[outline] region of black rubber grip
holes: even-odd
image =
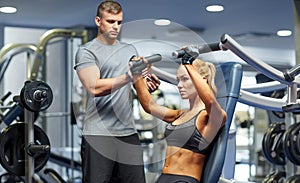
[[[149,56],[145,57],[145,59],[147,59],[149,64],[151,64],[155,62],[161,61],[162,57],[160,54],[156,54]],[[141,60],[137,60],[139,61],[130,61],[129,64],[130,68],[134,68],[139,66],[143,64],[143,61]]]
[[[200,45],[196,46],[198,47],[198,54],[206,53],[209,52],[213,51],[217,51],[221,50],[220,43],[212,43],[204,45]],[[182,58],[185,54],[185,50],[177,50],[173,52],[172,53],[172,57],[175,58]]]

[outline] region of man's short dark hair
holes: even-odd
[[[107,12],[113,14],[120,14],[118,13],[122,12],[122,8],[120,4],[118,2],[111,0],[106,0],[102,2],[98,5],[97,12],[97,16],[101,17],[103,13],[103,12]]]

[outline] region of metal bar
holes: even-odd
[[[14,56],[18,54],[23,52],[27,52],[27,55],[29,57],[28,55],[34,53],[37,49],[37,47],[35,45],[31,44],[6,44],[0,51],[0,65],[4,66],[3,68],[1,67],[0,77],[0,81],[2,81],[4,73],[5,73],[8,66]],[[30,66],[26,66],[29,67],[30,69]]]
[[[152,66],[151,68],[154,74],[156,74],[161,80],[162,78],[162,80],[175,85],[177,84],[177,80],[176,76],[173,75],[160,69],[156,67]]]
[[[30,79],[32,80],[36,80],[38,75],[38,71],[42,62],[44,59],[44,54],[46,50],[46,46],[49,41],[54,38],[59,37],[78,37],[82,39],[83,44],[87,42],[87,32],[86,30],[80,31],[64,29],[53,29],[48,31],[42,35],[38,44],[37,47],[36,55],[35,56]]]
[[[38,116],[43,117],[58,117],[69,116],[70,114],[70,112],[49,112],[47,113],[40,113],[40,115]]]
[[[282,106],[287,102],[283,99],[277,99],[269,97],[265,97],[261,95],[257,94],[254,94],[246,91],[240,90],[240,96],[238,99],[239,102],[252,106],[260,108],[267,110],[276,111],[282,111]]]
[[[288,85],[293,84],[290,82],[286,81],[283,73],[275,68],[271,66],[259,59],[254,57],[249,53],[240,45],[228,35],[226,34],[225,34],[221,37],[221,41],[224,47],[231,51],[242,59],[258,71],[259,71],[265,75],[276,81],[278,81],[281,83]]]
[[[12,57],[18,54],[23,52],[27,52],[34,53],[37,49],[37,47],[35,45],[31,44],[6,44],[0,51],[0,63],[4,60],[9,59],[7,58]]]
[[[27,129],[25,129],[25,140],[26,138],[25,145],[25,169],[26,183],[32,183],[35,167],[34,166],[34,158],[27,153],[26,149],[33,141],[34,143],[34,126],[33,122],[34,120],[34,116],[33,112],[29,111],[25,108],[24,109],[24,113],[25,123],[27,123]]]
[[[247,91],[253,93],[261,93],[274,91],[284,89],[286,88],[286,85],[279,83],[281,82],[276,81],[273,81],[269,82],[261,83],[257,84],[244,86],[240,87],[245,91]]]

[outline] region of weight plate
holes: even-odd
[[[295,143],[297,144],[295,148],[296,148],[297,155],[298,154],[300,154],[300,135],[298,135],[294,138],[296,138]]]
[[[30,111],[34,112],[38,112],[46,110],[51,104],[53,99],[53,95],[52,91],[50,87],[47,83],[40,81],[26,81],[20,93],[20,101],[23,106]]]
[[[288,178],[287,179],[285,183],[300,183],[300,175],[294,175],[292,176],[291,176]]]
[[[269,181],[273,176],[276,172],[274,171],[272,172],[267,175],[266,176],[263,180],[262,183],[271,183]]]
[[[285,155],[283,151],[282,140],[283,135],[285,131],[285,123],[281,122],[274,122],[276,123],[272,123],[265,134],[264,134],[262,142],[262,150],[265,157],[270,163],[277,165],[284,165],[286,164]]]
[[[27,125],[26,123],[15,123],[5,128],[4,128],[0,135],[0,163],[5,170],[10,173],[19,176],[25,176],[25,161],[25,132]],[[50,142],[47,136],[43,130],[39,126],[34,125],[34,144],[39,145],[49,145],[50,147]],[[50,153],[42,153],[35,154],[34,159],[34,167],[35,173],[42,169],[49,159]]]
[[[283,140],[283,144],[284,152],[286,156],[290,161],[296,165],[300,165],[300,154],[299,150],[300,142],[299,138],[300,134],[300,123],[293,123],[284,134]]]
[[[274,171],[268,175],[266,177],[263,181],[263,183],[279,183],[284,181],[286,177],[286,172],[282,171],[276,171],[278,170]]]

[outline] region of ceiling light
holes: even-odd
[[[5,13],[10,13],[8,14],[13,13],[14,13],[18,10],[14,7],[11,7],[7,6],[5,7],[0,7],[0,12]]]
[[[154,24],[160,26],[164,26],[172,24],[171,23],[171,21],[167,19],[158,19],[154,21]]]
[[[210,5],[206,7],[206,10],[209,12],[220,12],[224,10],[224,7],[220,5]]]
[[[277,35],[282,37],[291,36],[292,35],[292,31],[288,30],[278,30],[277,33]]]

